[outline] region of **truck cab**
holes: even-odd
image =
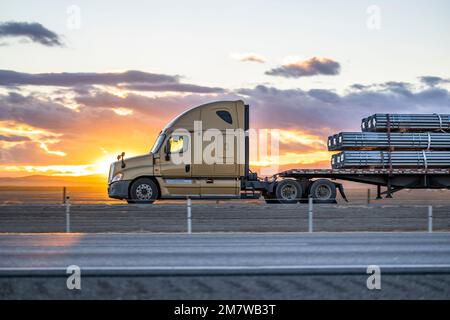
[[[206,199],[241,198],[242,180],[249,176],[248,159],[248,138],[246,134],[249,128],[249,108],[242,100],[237,101],[220,101],[197,106],[179,115],[167,124],[161,131],[149,153],[137,157],[125,158],[123,153],[118,157],[118,161],[111,164],[108,182],[108,193],[111,198],[122,199],[132,202],[143,202],[150,203],[158,199],[204,198]]]

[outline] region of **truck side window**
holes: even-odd
[[[221,119],[230,124],[232,124],[232,117],[230,113],[228,111],[220,110],[221,111],[216,111],[216,113]]]
[[[169,140],[170,149],[170,153],[178,153],[187,151],[188,147],[188,137],[186,136],[171,136]]]

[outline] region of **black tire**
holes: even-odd
[[[318,179],[312,183],[310,190],[310,195],[313,199],[315,203],[336,203],[336,197],[337,193],[335,184],[329,180],[325,179]]]
[[[275,191],[276,198],[279,203],[286,204],[290,204],[297,203],[301,199],[303,192],[302,188],[300,183],[293,179],[284,179],[277,184]]]
[[[148,178],[140,178],[131,184],[130,195],[131,199],[128,200],[128,203],[153,203],[157,199],[159,194],[157,186],[154,181]]]

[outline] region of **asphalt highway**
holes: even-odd
[[[429,268],[446,267],[450,272],[450,233],[360,233],[276,234],[146,234],[134,234],[98,234],[0,235],[0,272],[6,272],[7,268],[42,269],[49,268],[53,269],[64,268],[70,265],[77,265],[88,270],[147,271],[167,270],[173,272],[181,272],[189,270],[212,271],[261,270],[266,272],[304,270],[309,272],[333,270],[349,270],[353,268],[374,265],[384,266],[388,270],[408,270],[416,268]]]
[[[374,298],[365,285],[368,265],[378,265],[385,279],[390,279],[379,298],[403,298],[413,297],[450,298],[450,233],[348,233],[284,234],[280,233],[248,234],[134,234],[4,234],[0,235],[0,284],[4,290],[0,294],[0,298],[135,298],[255,298]],[[65,289],[66,268],[70,265],[78,265],[85,280],[83,290],[77,296]],[[185,289],[185,285],[197,287],[194,291]],[[306,289],[300,289],[302,284],[308,284]],[[300,287],[292,287],[297,281]]]

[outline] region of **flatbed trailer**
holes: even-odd
[[[332,190],[332,183],[346,201],[347,199],[342,184],[335,180],[355,182],[365,184],[373,185],[377,187],[377,199],[381,199],[383,194],[388,198],[392,198],[393,194],[403,189],[450,189],[450,169],[356,169],[292,169],[280,172],[273,176],[272,179],[266,179],[256,183],[247,180],[246,186],[262,191],[265,198],[272,199],[272,204],[280,197],[276,195],[277,184],[283,181],[297,181],[300,185],[300,189],[302,194],[301,198],[313,197],[316,202],[328,203],[335,202],[335,194]],[[315,192],[319,188],[326,192]],[[381,187],[386,187],[386,190],[382,192]]]
[[[389,198],[394,193],[403,189],[450,189],[450,169],[430,169],[426,170],[410,169],[318,169],[292,169],[279,173],[279,177],[292,177],[298,179],[327,178],[334,180],[340,180],[356,182],[373,185],[377,185],[377,198],[381,198],[381,194],[386,194]],[[381,193],[381,186],[385,186],[387,189],[385,192]]]

